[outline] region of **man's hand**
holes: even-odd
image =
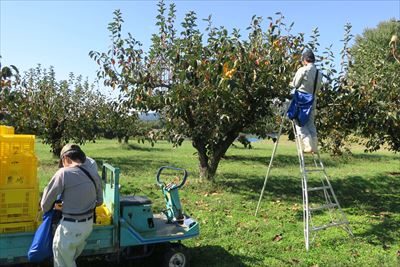
[[[55,203],[54,206],[55,211],[56,210],[60,210],[61,212],[62,208],[62,203]]]

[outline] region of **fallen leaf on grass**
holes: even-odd
[[[297,211],[301,208],[300,207],[297,203],[293,205],[291,209],[293,211]]]
[[[280,242],[278,241],[282,240],[283,236],[282,238],[282,234],[279,234],[275,235],[275,236],[272,240],[272,241],[276,242]]]
[[[292,251],[293,249],[293,247],[291,245],[287,247],[283,250],[288,251]],[[295,260],[294,258],[293,260]]]
[[[352,251],[352,256],[355,257],[359,257],[360,255],[358,251],[357,250],[353,250],[355,251]]]
[[[275,201],[272,201],[272,203],[279,206],[282,205],[281,201],[279,199]]]

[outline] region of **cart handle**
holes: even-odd
[[[174,188],[179,188],[183,186],[186,182],[186,181],[188,174],[186,170],[181,168],[178,168],[170,166],[162,166],[158,171],[156,177],[157,184],[160,186],[164,186],[166,184],[162,181],[160,181],[160,177],[162,172],[164,169],[168,169],[180,171],[183,171],[183,178],[181,183]]]

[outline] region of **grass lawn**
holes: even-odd
[[[258,217],[254,214],[273,147],[272,141],[263,141],[252,143],[253,149],[244,149],[238,142],[237,147],[231,147],[220,164],[215,183],[199,180],[197,156],[189,141],[185,141],[181,147],[174,149],[168,142],[158,142],[153,148],[148,144],[139,144],[131,140],[131,145],[121,146],[114,140],[102,140],[82,146],[84,151],[99,163],[106,162],[121,168],[121,194],[147,195],[153,202],[153,208],[156,213],[163,208],[163,201],[160,189],[155,185],[155,174],[160,166],[167,165],[185,168],[190,172],[187,185],[180,190],[181,199],[185,212],[192,215],[200,222],[200,237],[182,242],[189,248],[192,257],[191,266],[361,266],[400,266],[400,187],[400,156],[386,151],[381,151],[371,154],[363,153],[361,148],[354,148],[354,156],[335,158],[323,153],[322,158],[339,201],[350,223],[355,237],[350,237],[341,229],[330,229],[318,232],[309,252],[305,251],[303,232],[301,183],[296,149],[294,143],[282,138],[279,146]],[[42,144],[38,141],[36,147],[39,163],[40,191],[45,186],[57,168],[57,159],[52,158],[49,147]],[[273,241],[274,237],[279,234],[283,238],[279,241]]]

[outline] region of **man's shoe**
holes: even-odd
[[[306,153],[314,153],[313,149],[310,147],[308,147],[304,149],[303,152]]]

